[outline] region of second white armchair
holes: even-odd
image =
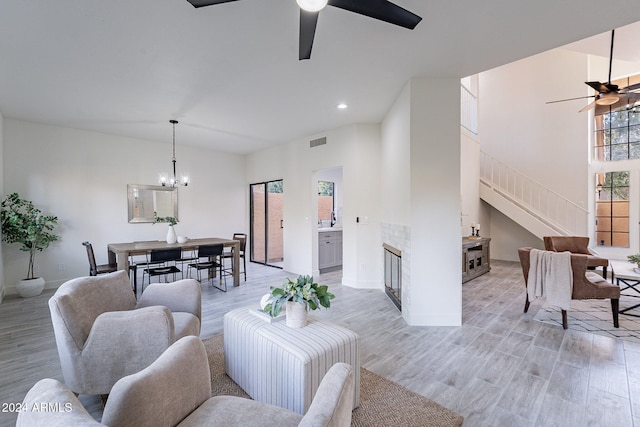
[[[84,277],[73,279],[60,286],[49,301],[51,316],[65,384],[74,392],[80,394],[108,394],[114,384],[120,379],[144,369],[154,361],[175,341],[187,335],[199,336],[201,324],[201,292],[199,282],[189,279],[181,280],[167,284],[154,284],[147,287],[139,302],[137,302],[125,270],[112,273],[93,277]]]

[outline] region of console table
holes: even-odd
[[[355,332],[309,315],[309,325],[298,329],[287,327],[284,319],[270,322],[268,318],[262,318],[255,307],[245,307],[228,312],[224,316],[224,349],[225,371],[252,399],[285,408],[301,414],[306,413],[319,385],[325,374],[336,362],[348,363],[352,366],[354,375],[354,410],[359,404],[360,381],[359,338]]]
[[[472,279],[490,271],[490,238],[482,237],[462,237],[462,284]]]

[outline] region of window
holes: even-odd
[[[631,159],[640,159],[640,107],[629,108],[625,106],[616,110],[611,110],[603,114],[595,114],[594,159],[598,161],[613,161]],[[621,79],[611,82],[622,88],[640,82],[640,75],[627,78]]]
[[[334,183],[327,181],[318,181],[318,221],[331,221],[336,217],[331,217],[334,212]]]
[[[635,109],[613,111],[606,114],[595,116],[595,159],[601,161],[611,161],[631,159],[640,159],[640,112]]]
[[[596,174],[596,239],[598,245],[603,246],[629,247],[629,171],[623,172],[613,172]]]

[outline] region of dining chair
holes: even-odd
[[[223,244],[216,244],[214,245],[207,245],[199,246],[197,252],[196,262],[188,264],[190,269],[195,269],[197,273],[197,280],[201,281],[200,270],[208,270],[210,275],[213,276],[218,269],[218,274],[220,286],[215,286],[212,278],[211,285],[216,288],[225,292],[227,291],[226,282],[226,277],[228,273],[223,267]]]
[[[166,280],[166,275],[173,274],[173,280],[176,280],[175,274],[183,272],[174,264],[182,258],[182,248],[173,248],[171,249],[155,249],[147,253],[147,265],[143,272],[142,291],[144,291],[144,276],[149,275],[149,283],[151,283],[151,278],[155,276],[165,276],[165,282]]]
[[[104,274],[113,272],[117,271],[117,264],[105,264],[97,265],[94,252],[91,243],[87,241],[82,243],[86,248],[90,269],[90,276],[96,276],[99,274]]]
[[[244,233],[234,233],[232,239],[232,240],[239,241],[240,243],[239,257],[242,261],[243,265],[243,269],[240,273],[244,273],[244,280],[246,281],[247,276],[246,271],[246,261],[245,254],[247,239],[247,235]],[[232,269],[237,268],[233,264],[233,252],[234,248],[233,247],[228,251],[223,252],[223,260],[231,259],[232,263]]]

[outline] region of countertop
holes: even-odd
[[[323,232],[338,231],[342,231],[342,227],[321,227],[323,228],[318,228],[318,232]]]

